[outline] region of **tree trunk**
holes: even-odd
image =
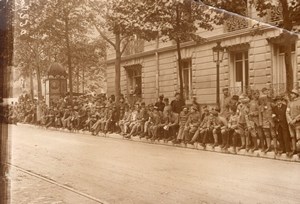
[[[69,32],[69,19],[67,14],[65,14],[65,36],[67,51],[67,60],[68,66],[69,88],[69,92],[70,96],[71,106],[73,106],[73,85],[72,74],[72,70],[71,53],[70,45]]]
[[[285,59],[286,75],[286,91],[291,91],[294,87],[293,69],[292,65],[291,50],[291,42],[287,42],[288,43],[284,44]],[[283,26],[283,28],[289,31],[291,31],[293,27],[293,24],[290,18],[290,12],[288,2],[287,0],[280,0],[282,7]],[[289,33],[286,33],[287,37],[286,41],[287,40],[289,41]]]
[[[116,34],[115,37],[116,53],[115,70],[115,95],[116,103],[119,103],[121,89],[120,85],[121,75],[121,45],[120,34]]]
[[[39,101],[42,100],[43,95],[42,94],[42,82],[41,78],[40,67],[39,62],[38,62],[36,70],[36,76],[38,88],[38,99]]]
[[[31,98],[33,101],[34,97],[34,88],[33,75],[31,74],[29,74],[30,78],[30,92]]]
[[[84,66],[82,69],[82,92],[84,95],[84,84],[85,76],[84,73],[85,75],[84,70]]]
[[[286,90],[287,92],[291,91],[294,87],[294,81],[293,70],[292,61],[291,48],[291,44],[287,44],[286,46],[285,44],[285,55],[284,60],[285,58],[286,77]]]
[[[80,79],[79,74],[79,68],[77,65],[76,75],[76,79],[77,83],[76,81],[77,93],[81,92],[79,91],[80,85],[80,81],[79,77]]]
[[[180,98],[185,101],[184,93],[183,84],[183,78],[182,65],[181,60],[182,62],[181,56],[181,52],[180,41],[178,38],[176,41],[177,50],[178,58],[178,66],[179,76],[180,92]]]
[[[178,66],[179,76],[180,92],[180,96],[181,100],[185,101],[183,85],[183,75],[182,77],[183,71],[182,73],[181,53],[180,38],[178,35],[176,39],[176,43],[178,58]],[[177,5],[176,8],[176,21],[177,27],[180,27],[181,19],[181,12],[179,8],[179,5]]]

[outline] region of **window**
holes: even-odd
[[[129,94],[135,95],[137,97],[141,98],[142,94],[142,82],[141,69],[141,65],[133,65],[131,66],[126,68],[127,72],[128,80],[127,82],[128,86]]]
[[[192,66],[191,59],[183,59],[182,62],[182,71],[183,83],[184,95],[187,100],[189,100],[191,95],[192,95]]]
[[[231,57],[232,59],[233,70],[232,79],[233,83],[233,87],[237,88],[242,92],[244,92],[247,88],[249,85],[249,68],[248,55],[248,51],[241,51],[237,52],[233,52]]]
[[[279,45],[273,44],[273,58],[272,62],[273,74],[273,83],[278,91],[281,92],[285,90],[286,80],[285,58],[284,50],[283,46]],[[296,47],[294,43],[292,46],[292,54],[291,52],[292,57],[292,61],[293,71],[294,81],[296,81],[297,77],[297,71],[296,69],[297,65],[295,51],[295,49]]]

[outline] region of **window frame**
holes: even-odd
[[[231,87],[235,88],[233,89],[241,88],[241,90],[240,90],[242,93],[245,92],[250,85],[250,79],[249,60],[249,50],[240,50],[236,51],[232,51],[230,54],[231,61],[230,59],[231,67],[230,65],[231,73],[231,78],[230,76],[231,82]],[[237,71],[237,65],[236,67],[237,62],[242,62],[242,81],[241,86],[238,86],[237,83],[237,75],[236,77]],[[236,55],[240,53],[242,53],[242,58],[238,60],[236,60]]]
[[[186,100],[190,100],[193,94],[192,81],[192,58],[185,58],[181,60],[182,72],[182,76],[183,84],[184,96]],[[185,75],[184,75],[187,70],[188,72],[188,89],[186,92],[185,81]],[[189,65],[186,67],[184,67],[184,63],[186,63]],[[179,80],[179,75],[178,78]]]

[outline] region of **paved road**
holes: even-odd
[[[107,203],[134,203],[138,204],[147,203],[241,203],[300,203],[300,164],[296,163],[257,158],[245,157],[166,146],[135,142],[124,140],[53,131],[23,126],[10,126],[11,142],[11,163],[25,171],[22,172],[12,166],[12,190],[11,195],[13,203],[98,203],[75,192],[79,192]],[[26,173],[26,171],[46,179],[42,180]],[[37,188],[30,184],[35,182],[39,184]],[[63,187],[72,188],[73,192]]]

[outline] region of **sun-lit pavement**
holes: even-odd
[[[11,150],[11,164],[23,170],[13,167],[10,175],[11,179],[11,193],[12,203],[100,203],[89,198],[95,198],[106,203],[233,203],[299,203],[300,197],[300,164],[296,162],[289,162],[252,157],[247,157],[186,149],[175,147],[135,142],[119,139],[99,137],[40,129],[26,126],[10,126]]]

